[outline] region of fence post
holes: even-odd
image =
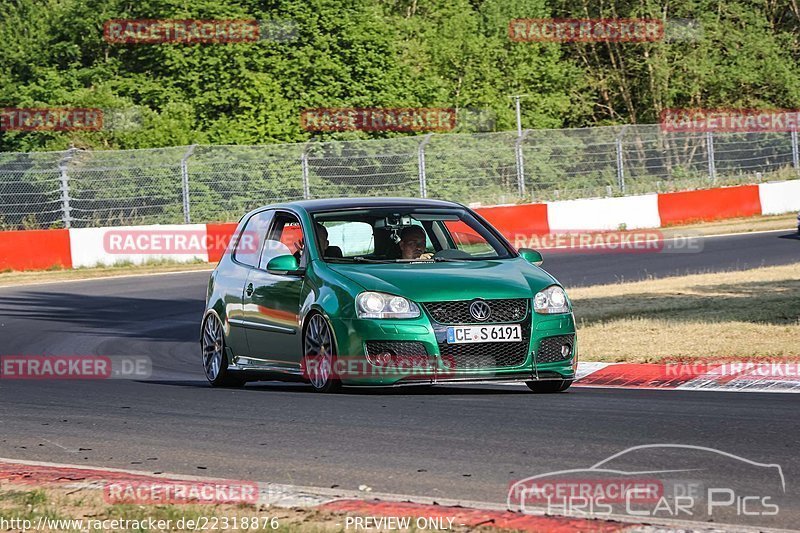
[[[800,151],[798,148],[798,133],[796,129],[792,129],[790,132],[791,136],[792,158],[794,167],[796,172],[800,175]]]
[[[527,129],[520,133],[517,137],[515,144],[516,167],[517,171],[517,176],[518,194],[520,198],[525,198],[524,165],[524,160],[522,148],[522,144],[525,139],[531,130]]]
[[[309,172],[308,155],[315,137],[312,137],[309,141],[304,144],[301,156],[301,169],[303,193],[303,199],[311,199],[310,193]]]
[[[624,195],[626,191],[624,172],[624,167],[622,143],[622,139],[628,126],[624,125],[621,130],[615,141],[616,149],[617,177],[619,191]]]
[[[68,165],[70,161],[78,150],[74,146],[67,150],[66,156],[59,162],[60,180],[60,186],[62,209],[62,219],[66,229],[70,229],[72,219],[71,215],[69,185]]]
[[[715,162],[714,147],[713,132],[710,130],[706,132],[707,149],[708,165],[708,169],[709,177],[712,182],[716,182],[716,173]]]
[[[195,144],[189,147],[183,156],[181,160],[182,192],[183,205],[184,219],[184,223],[188,224],[191,223],[190,210],[189,187],[188,159],[191,157],[197,145]]]
[[[426,171],[425,148],[430,141],[433,134],[431,133],[425,135],[418,147],[418,166],[419,188],[421,198],[427,198],[427,178]]]

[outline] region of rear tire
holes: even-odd
[[[228,368],[228,360],[225,348],[224,330],[220,321],[214,313],[207,315],[203,325],[201,342],[204,372],[212,387],[241,387],[247,382],[240,377],[233,374]]]
[[[570,388],[574,380],[553,380],[551,381],[527,381],[526,384],[529,388],[529,389],[535,393],[556,393],[565,391]]]
[[[341,382],[334,372],[336,360],[334,335],[326,319],[320,313],[315,313],[309,319],[305,329],[304,338],[304,374],[316,392],[325,393],[335,393],[341,390]]]

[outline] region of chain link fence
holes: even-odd
[[[797,133],[664,133],[658,125],[632,125],[607,127],[476,134],[434,134],[390,139],[258,146],[212,146],[202,145],[139,150],[0,153],[0,229],[23,229],[221,221],[234,221],[251,208],[280,201],[341,196],[392,196],[441,198],[483,205],[636,194],[800,178]]]

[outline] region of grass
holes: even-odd
[[[790,265],[760,268],[742,271],[695,275],[572,289],[568,291],[573,302],[578,328],[580,354],[583,361],[638,362],[653,362],[665,359],[714,358],[719,359],[770,358],[800,358],[800,262]]]
[[[45,490],[40,488],[33,490],[19,490],[4,487],[0,492],[0,519],[4,519],[10,523],[12,519],[23,520],[30,520],[34,525],[41,516],[52,520],[58,520],[68,518],[59,513],[55,507],[49,504],[49,499]]]
[[[262,505],[194,505],[190,504],[154,505],[108,504],[103,501],[103,490],[84,488],[41,487],[31,491],[29,487],[2,485],[0,489],[0,520],[28,519],[34,528],[41,517],[58,520],[92,520],[92,525],[95,521],[112,520],[144,521],[151,519],[155,521],[171,520],[171,527],[165,531],[186,531],[176,527],[179,520],[195,520],[208,518],[207,529],[214,524],[210,520],[217,520],[217,529],[208,529],[214,531],[263,531],[283,533],[294,532],[320,533],[325,532],[345,532],[345,514],[322,511],[306,508],[281,508]],[[490,531],[487,527],[468,528],[464,526],[454,526],[450,531],[460,532],[475,531]],[[259,528],[242,528],[242,520],[245,516],[250,520],[258,518]],[[145,528],[136,529],[117,529],[117,531],[163,531]],[[272,529],[270,521],[274,516],[277,520],[278,528]],[[78,531],[62,525],[58,531]],[[225,518],[229,527],[222,530]],[[239,528],[233,529],[234,518]],[[89,531],[102,531],[97,528]],[[89,522],[84,522],[85,529]]]
[[[344,521],[333,515],[323,514],[313,510],[273,508],[250,505],[195,505],[187,504],[165,505],[152,505],[108,504],[103,501],[103,490],[91,489],[70,489],[47,487],[28,490],[22,487],[3,486],[0,490],[0,518],[10,521],[15,518],[30,520],[35,527],[41,517],[53,520],[74,520],[79,519],[95,521],[111,520],[146,521],[171,520],[172,527],[168,530],[177,531],[178,520],[197,520],[204,517],[218,519],[220,524],[227,517],[230,530],[235,516],[240,527],[242,518],[252,519],[259,516],[259,527],[237,530],[286,532],[295,531],[341,531],[344,527],[328,527]],[[260,527],[264,522],[265,517],[276,517],[279,527],[273,530],[267,519],[265,528]],[[58,531],[79,531],[63,525]],[[145,527],[131,531],[151,531]],[[97,528],[90,531],[102,531]]]

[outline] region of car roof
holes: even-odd
[[[382,197],[358,197],[356,198],[337,198],[305,200],[284,203],[279,205],[285,207],[298,207],[310,212],[316,212],[330,210],[377,207],[404,207],[417,208],[421,207],[442,208],[459,208],[464,207],[460,204],[448,201],[414,198]]]

